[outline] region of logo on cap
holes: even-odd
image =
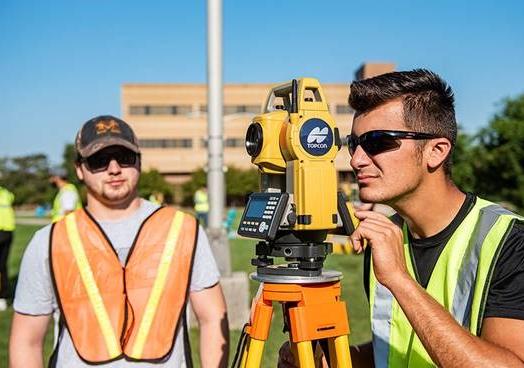
[[[314,156],[321,156],[326,154],[331,148],[333,144],[333,135],[332,131],[327,123],[321,119],[313,118],[304,123],[300,131],[300,142],[305,151]]]
[[[97,135],[105,134],[109,132],[110,133],[121,134],[121,132],[120,128],[118,124],[115,120],[110,120],[108,121],[99,121],[95,126],[96,131]]]

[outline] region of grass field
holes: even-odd
[[[368,341],[370,338],[367,303],[362,285],[362,257],[354,255],[331,255],[325,263],[325,269],[333,269],[343,272],[344,276],[342,283],[343,298],[348,305],[348,312],[350,316],[351,331],[350,340],[355,344]],[[15,285],[20,262],[24,249],[32,235],[40,226],[19,225],[15,233],[15,237],[9,257],[9,274],[11,285]],[[274,306],[275,315],[270,334],[270,338],[265,347],[262,367],[275,367],[279,348],[286,339],[286,335],[282,333],[282,318],[279,306]],[[234,239],[230,241],[233,271],[253,272],[253,268],[250,264],[250,260],[254,254],[254,242],[246,239]],[[7,367],[7,350],[8,338],[13,310],[9,308],[6,312],[0,312],[0,367]],[[191,340],[195,366],[199,366],[198,361],[198,330],[191,330]],[[231,331],[230,360],[233,358],[240,333],[239,331]],[[47,358],[52,351],[52,329],[50,328],[46,341],[45,352]],[[259,284],[251,280],[250,285],[251,297],[256,291]]]

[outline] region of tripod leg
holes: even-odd
[[[246,363],[245,368],[259,368],[260,366],[265,340],[257,340],[250,337],[248,344],[247,350],[246,359]],[[244,361],[244,356],[243,359]]]
[[[299,363],[299,368],[315,368],[315,364],[313,351],[311,341],[305,341],[296,343],[298,353]]]
[[[349,340],[347,335],[344,335],[333,338],[334,342],[333,342],[335,349],[336,355],[335,353],[337,363],[336,367],[344,367],[351,368],[352,364],[350,355]]]
[[[329,367],[332,368],[338,368],[338,363],[336,350],[335,345],[334,338],[330,338],[328,339],[329,359]]]
[[[242,349],[242,352],[241,359],[239,367],[241,368],[245,368],[246,366],[246,362],[248,353],[248,349],[250,341],[250,337],[248,336],[247,335],[245,343]]]

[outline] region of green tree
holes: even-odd
[[[63,152],[62,157],[63,161],[61,167],[66,170],[67,180],[72,183],[76,185],[77,187],[81,185],[81,183],[76,174],[75,164],[77,157],[76,150],[74,144],[66,144]]]
[[[247,170],[242,170],[231,166],[226,173],[226,192],[228,203],[234,206],[244,206],[245,204],[246,195],[259,190],[259,176],[257,170],[253,169]]]
[[[459,132],[453,154],[453,163],[452,176],[454,183],[456,183],[459,188],[465,191],[474,192],[477,184],[475,173],[473,150],[475,146],[475,137],[462,132],[459,129]]]
[[[193,196],[196,190],[207,185],[207,173],[201,168],[196,171],[192,173],[190,180],[182,184],[182,205],[190,207],[194,206],[193,205]]]
[[[0,166],[0,174],[2,185],[12,191],[15,195],[15,205],[26,204],[37,204],[50,203],[53,197],[54,191],[48,181],[49,175],[49,163],[46,155],[42,154],[33,154],[31,155],[2,159]]]
[[[474,148],[472,155],[477,182],[476,189],[479,194],[496,201],[504,201],[513,204],[520,210],[524,210],[524,94],[512,99],[508,98],[504,101],[501,109],[491,120],[488,127],[481,130],[478,135],[478,146]]]
[[[138,186],[139,196],[147,199],[154,193],[161,193],[164,197],[164,201],[167,203],[173,203],[173,188],[157,170],[153,169],[146,172],[141,173]]]
[[[233,167],[229,167],[225,174],[226,196],[226,204],[234,206],[244,206],[246,195],[252,192],[259,190],[259,176],[256,169],[244,170]],[[191,179],[182,185],[182,204],[186,206],[193,206],[193,196],[196,190],[207,185],[207,174],[202,168],[192,173]]]

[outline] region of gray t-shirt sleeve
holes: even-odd
[[[198,239],[195,252],[192,274],[190,285],[190,292],[199,291],[214,285],[219,281],[220,275],[215,259],[211,250],[208,238],[205,232],[201,226],[199,226]]]
[[[48,250],[50,230],[51,226],[48,225],[35,233],[25,250],[20,267],[13,306],[16,312],[23,314],[36,315],[44,315],[51,314],[56,306],[51,278],[50,275],[48,259]]]

